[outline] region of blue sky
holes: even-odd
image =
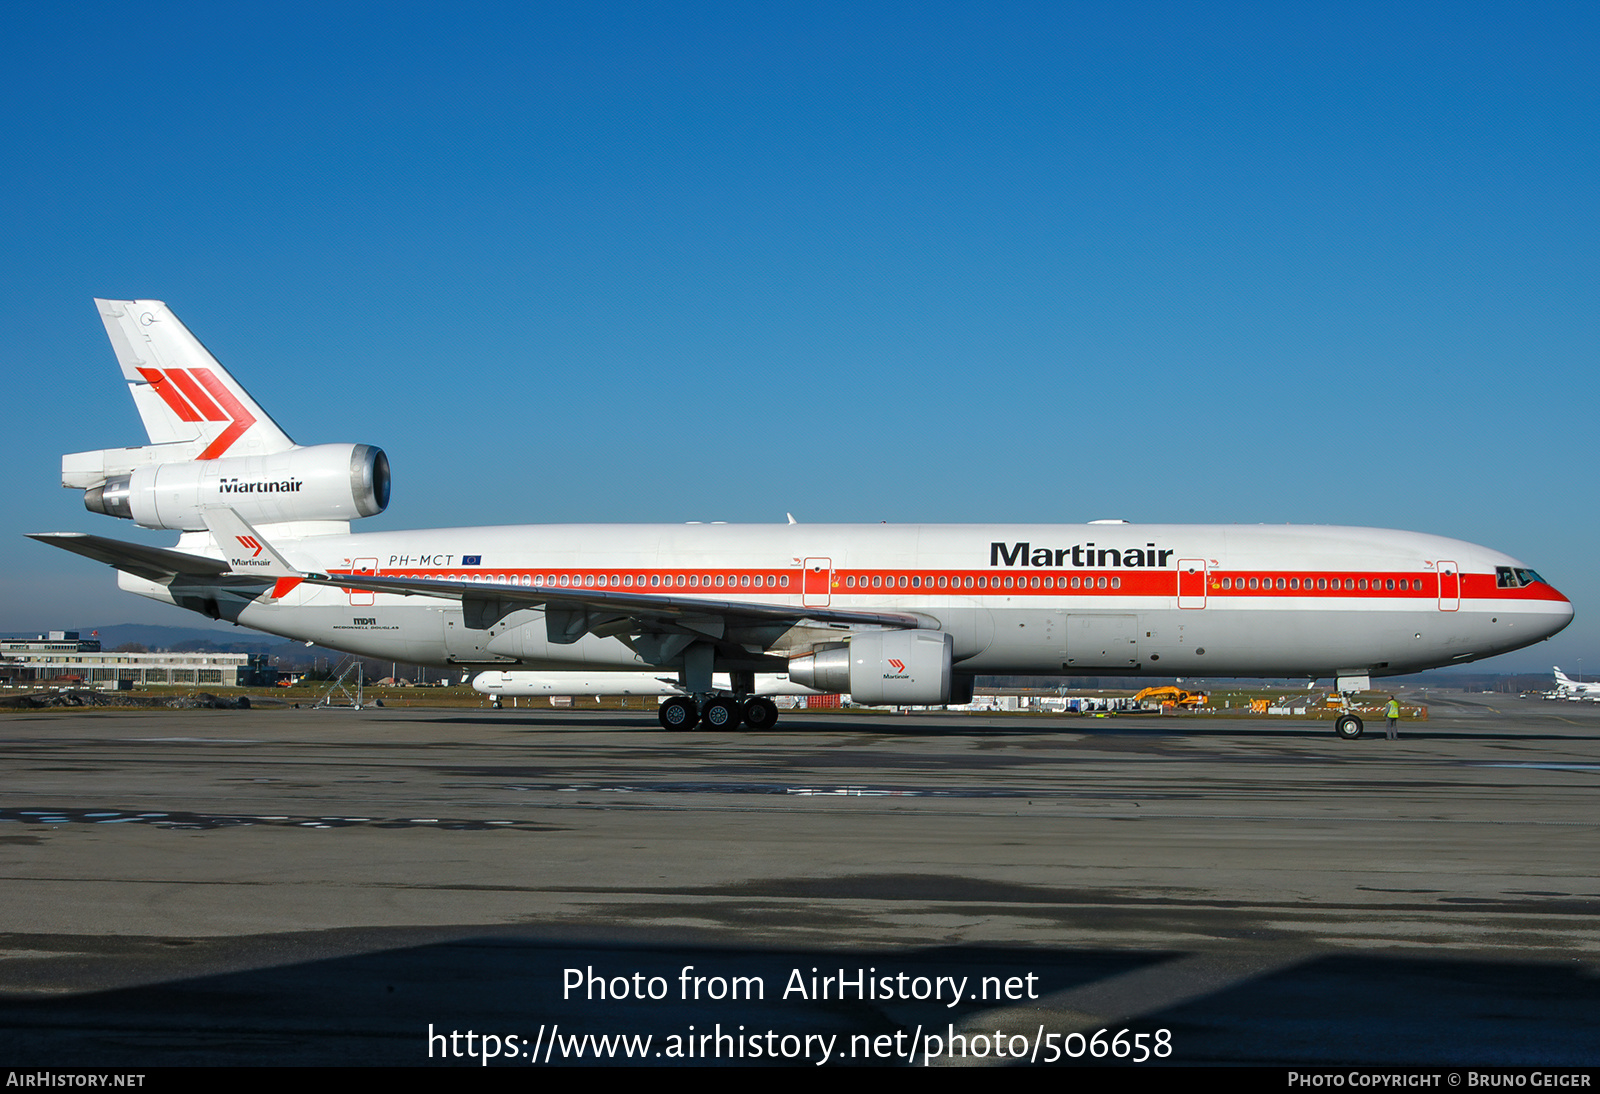
[[[1299,522],[1404,527],[1485,543],[1521,556],[1574,598],[1579,621],[1548,645],[1490,663],[1508,669],[1600,659],[1592,431],[1600,325],[1600,8],[1592,4],[511,4],[11,6],[0,17],[11,153],[0,177],[8,390],[1,630],[198,618],[117,592],[110,572],[20,538],[42,528],[171,541],[83,511],[80,494],[57,487],[60,452],[143,442],[90,298],[164,298],[299,442],[376,442],[392,456],[395,501],[366,528],[552,521],[959,521]]]

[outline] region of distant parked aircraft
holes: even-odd
[[[1574,700],[1600,700],[1600,682],[1587,682],[1575,681],[1565,675],[1557,665],[1554,669],[1556,685],[1553,697]]]

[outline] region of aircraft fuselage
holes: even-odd
[[[592,588],[746,603],[913,613],[953,636],[954,666],[959,673],[1163,676],[1382,676],[1471,661],[1527,646],[1561,630],[1573,616],[1569,601],[1542,580],[1506,589],[1495,574],[1523,564],[1497,551],[1456,540],[1405,531],[1311,526],[1056,525],[689,525],[547,525],[442,529],[273,539],[288,561],[309,571],[454,581],[490,586]],[[122,587],[264,631],[375,657],[440,667],[631,670],[663,667],[618,637],[585,633],[574,641],[554,641],[542,610],[524,608],[479,629],[448,599],[304,585],[279,601],[253,591],[163,585],[123,572]],[[719,654],[717,670],[781,671],[785,650],[814,647],[828,628],[801,624],[733,636],[750,652],[747,661]],[[203,535],[188,550],[215,554]]]

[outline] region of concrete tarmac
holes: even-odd
[[[1149,1063],[1585,1065],[1600,1062],[1599,705],[1454,694],[1428,696],[1433,715],[1388,743],[1378,718],[1359,742],[1337,740],[1329,723],[1282,718],[790,713],[769,733],[665,733],[649,713],[532,710],[55,712],[0,714],[0,1059],[24,1067],[201,1064],[462,1064],[486,1032],[518,1063],[576,1061],[573,1034],[650,1034],[641,1062],[669,1064],[696,1047],[742,1063],[817,1062],[830,1035],[829,1063],[905,1063],[913,1048],[963,1044],[969,1065],[1045,1060],[1092,1063],[1095,1031],[1170,1050]]]

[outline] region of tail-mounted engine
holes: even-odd
[[[162,462],[127,469],[151,448],[74,454],[63,459],[63,485],[85,489],[85,506],[91,511],[130,520],[144,527],[188,531],[206,530],[203,509],[229,507],[253,525],[300,521],[344,521],[383,513],[390,499],[390,467],[384,451],[366,444],[330,444],[294,448],[271,455]]]

